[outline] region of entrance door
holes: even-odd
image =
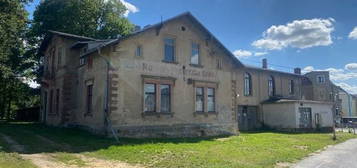
[[[301,107],[300,109],[299,107],[300,117],[300,122],[299,124],[300,128],[312,128],[312,119],[311,108],[305,107]]]
[[[257,120],[257,107],[255,106],[238,106],[238,122],[239,130],[244,131],[253,130],[256,128]]]

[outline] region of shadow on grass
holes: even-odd
[[[175,144],[188,143],[198,143],[202,141],[212,141],[218,138],[228,137],[226,136],[205,137],[189,138],[147,138],[143,139],[127,138],[120,138],[120,142],[116,142],[113,138],[108,138],[103,136],[95,135],[85,131],[75,128],[62,128],[45,126],[45,125],[37,123],[16,122],[2,123],[0,125],[0,132],[11,137],[14,140],[21,145],[24,145],[25,151],[19,153],[25,153],[29,154],[36,153],[44,153],[62,152],[75,153],[96,151],[102,149],[106,149],[111,146],[138,145],[146,144],[169,143]],[[5,152],[11,152],[9,147],[5,147]],[[5,145],[0,143],[0,146]]]

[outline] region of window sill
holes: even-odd
[[[174,61],[161,60],[163,61],[161,62],[173,64],[178,64],[178,62]]]
[[[214,111],[210,112],[194,112],[194,116],[201,115],[205,115],[207,117],[209,115],[218,115],[218,112]]]
[[[143,112],[142,115],[142,117],[149,116],[157,116],[158,118],[162,116],[171,115],[169,116],[173,117],[174,113],[170,112]]]
[[[203,65],[197,64],[189,64],[190,66],[198,68],[203,68]]]

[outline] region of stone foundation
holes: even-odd
[[[232,135],[236,135],[237,132],[233,125],[224,125],[202,124],[177,124],[173,125],[168,125],[146,126],[119,126],[114,128],[116,129],[119,137],[142,138],[164,138],[185,137],[202,137],[215,136]]]

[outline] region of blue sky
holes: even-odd
[[[162,16],[164,20],[184,12],[189,11],[229,49],[244,63],[259,66],[262,58],[267,58],[270,68],[285,71],[292,72],[294,67],[301,67],[304,73],[313,70],[329,70],[334,83],[357,95],[357,29],[353,32],[354,28],[357,27],[357,1],[353,0],[301,0],[297,1],[287,0],[124,0],[119,0],[126,5],[128,9],[127,16],[132,23],[142,26],[159,22]],[[40,0],[36,0],[26,8],[31,14]]]

